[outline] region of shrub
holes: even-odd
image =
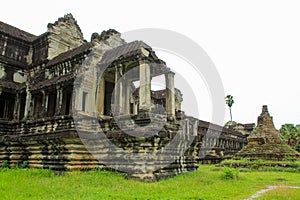
[[[239,177],[238,171],[232,168],[224,167],[223,170],[222,178],[227,180],[234,179],[238,179]]]
[[[8,161],[7,160],[3,160],[2,165],[1,167],[4,168],[8,168]]]
[[[23,161],[23,164],[22,162],[21,168],[27,168],[28,165],[28,161]]]

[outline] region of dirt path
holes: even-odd
[[[296,186],[269,186],[265,189],[263,189],[259,191],[250,197],[246,199],[243,200],[252,200],[258,198],[263,194],[271,190],[273,190],[279,188],[287,188],[296,189],[300,189],[300,187]]]

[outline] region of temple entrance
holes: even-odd
[[[104,115],[109,115],[107,116],[111,115],[112,111],[111,104],[112,95],[115,85],[116,84],[106,81],[105,82],[105,93],[104,106],[105,104],[104,109]]]
[[[34,98],[34,117],[37,118],[42,117],[42,94],[38,93],[39,94],[34,95],[33,100]]]
[[[9,120],[13,119],[14,103],[15,102],[14,95],[7,93],[3,92],[0,97],[0,118],[4,119],[8,119]]]

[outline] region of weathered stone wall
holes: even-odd
[[[94,168],[101,165],[86,149],[78,136],[74,127],[74,123],[71,117],[58,117],[54,119],[29,121],[27,122],[10,122],[8,127],[6,122],[2,122],[0,128],[1,132],[0,141],[0,157],[1,163],[7,162],[10,167],[18,165],[20,166],[26,163],[26,167],[41,168],[48,168],[56,170],[90,169]]]
[[[117,126],[114,121],[101,121],[101,125],[104,130],[105,138],[102,138],[101,134],[95,134],[97,127],[88,116],[82,118],[77,124],[77,130],[80,132],[81,138],[84,142],[86,146],[95,157],[100,160],[108,167],[127,173],[130,177],[145,180],[157,180],[163,177],[172,176],[197,169],[197,162],[196,157],[198,148],[197,147],[196,140],[191,146],[186,142],[187,138],[185,137],[191,137],[196,133],[189,129],[193,128],[192,122],[189,123],[190,127],[178,129],[178,124],[166,124],[163,129],[157,131],[157,127],[148,127],[135,125],[131,126],[127,120],[128,127],[120,129]],[[144,136],[135,137],[128,134],[134,128],[136,132]],[[166,146],[174,140],[176,145]],[[153,131],[157,133],[153,136],[150,135]],[[149,133],[149,137],[145,136],[144,133]]]
[[[6,122],[0,126],[1,131],[0,144],[0,157],[1,163],[7,162],[10,167],[26,163],[26,167],[43,168],[49,168],[55,170],[75,170],[92,169],[97,167],[102,168],[107,168],[100,162],[94,158],[86,148],[77,134],[73,122],[71,118],[62,118],[43,120],[38,120],[30,122],[10,123],[8,127]],[[162,130],[158,136],[148,139],[130,137],[119,130],[110,130],[106,132],[108,138],[118,146],[124,147],[126,151],[132,149],[137,152],[150,152],[163,147],[167,143],[171,140],[175,133],[170,135],[167,130]],[[136,166],[130,174],[134,178],[158,179],[162,176],[169,176],[186,171],[190,171],[196,169],[195,159],[191,154],[184,157],[180,158],[171,165],[161,170],[157,170],[150,174],[146,174]],[[119,152],[108,152],[107,146],[97,146],[97,152],[92,153],[101,154],[112,153],[116,154]],[[131,167],[132,162],[126,162],[124,167]],[[181,148],[176,148],[171,151],[177,151]],[[118,166],[122,169],[122,163]],[[89,126],[86,130],[91,130]],[[111,160],[112,164],[116,160]],[[151,168],[156,166],[147,166]]]
[[[22,63],[26,63],[27,61],[27,57],[29,53],[30,47],[30,43],[28,42],[22,41],[22,40],[7,36],[8,35],[1,34],[1,31],[0,34],[0,55],[4,56],[5,57],[16,61]]]
[[[207,130],[210,132],[218,130],[207,129],[194,119],[185,119],[183,127],[178,130],[178,124],[167,123],[162,130],[159,131],[157,135],[150,137],[134,137],[125,133],[129,130],[120,130],[114,121],[108,120],[99,122],[105,131],[106,138],[116,146],[109,146],[98,144],[93,151],[83,144],[82,140],[87,141],[90,137],[94,135],[95,128],[93,124],[89,125],[85,122],[77,128],[87,135],[79,137],[72,118],[66,116],[62,116],[51,119],[34,120],[25,122],[4,122],[0,123],[0,163],[7,162],[10,167],[26,163],[27,167],[42,168],[48,168],[61,171],[70,170],[81,170],[99,168],[119,170],[123,172],[124,170],[133,169],[130,171],[126,171],[130,177],[145,180],[157,180],[163,177],[168,177],[185,172],[194,170],[198,167],[197,164],[201,159],[207,162],[215,163],[224,158],[219,155],[214,155],[208,152],[214,150],[213,137],[207,137]],[[166,155],[171,157],[168,159],[156,159],[147,161],[147,168],[143,165],[137,164],[143,160],[143,153],[154,153],[162,149],[176,138],[176,145],[171,148],[166,148]],[[126,152],[139,153],[139,156],[132,159],[122,158],[115,159],[121,149]],[[151,132],[151,128],[145,129],[141,126],[139,130],[143,132],[147,131]],[[194,137],[190,144],[186,143],[187,137]],[[224,146],[223,151],[230,150],[229,147]],[[208,157],[201,157],[201,155],[208,153]],[[220,141],[225,137],[223,132]],[[245,140],[239,140],[244,144]],[[184,148],[186,151],[180,153]],[[237,151],[234,148],[230,151]],[[167,163],[171,158],[172,162]],[[128,125],[128,129],[133,128]]]
[[[28,64],[30,64],[33,66],[35,66],[41,64],[46,61],[46,60],[48,56],[48,50],[49,46],[48,33],[44,33],[46,34],[42,35],[33,42],[27,58]]]

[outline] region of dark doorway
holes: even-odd
[[[6,119],[10,120],[13,119],[14,106],[15,102],[15,96],[12,94],[3,92],[0,97],[0,118]]]
[[[51,92],[53,93],[49,93],[48,101],[48,105],[47,116],[49,117],[53,117],[55,115],[56,105],[56,99],[57,97],[56,92]]]
[[[23,119],[25,110],[26,99],[26,95],[22,94],[20,100],[20,118],[18,119]]]
[[[72,97],[72,93],[71,92],[67,92],[66,95],[66,102],[65,115],[69,115],[71,112],[71,107]]]
[[[5,109],[5,105],[6,107],[5,100],[0,100],[0,118],[5,118],[5,113],[4,115]]]

